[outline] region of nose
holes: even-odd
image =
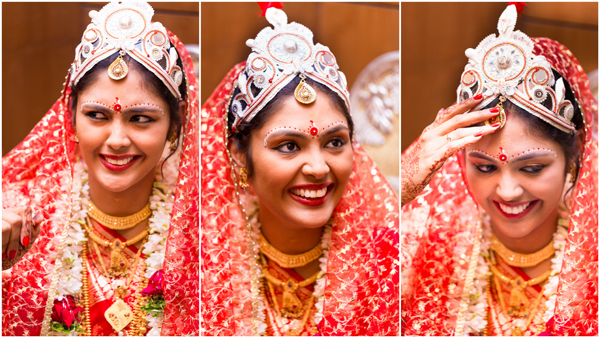
[[[115,121],[111,124],[110,129],[110,134],[106,142],[109,147],[113,149],[119,149],[123,147],[127,147],[131,145],[131,141],[129,138],[126,127],[116,118]]]
[[[319,149],[310,153],[306,154],[306,158],[305,163],[302,168],[302,172],[304,175],[311,176],[317,179],[322,178],[330,172],[330,168],[325,157]]]
[[[500,181],[497,186],[496,191],[497,195],[504,201],[508,202],[515,201],[524,193],[524,190],[518,179],[510,173],[506,173],[501,176]]]

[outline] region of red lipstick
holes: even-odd
[[[123,171],[129,168],[135,164],[141,157],[140,155],[116,155],[100,154],[99,158],[100,158],[102,164],[108,169],[112,171]],[[106,159],[115,160],[120,160],[127,159],[132,158],[128,163],[121,165],[111,163]]]

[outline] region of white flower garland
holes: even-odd
[[[323,306],[325,286],[326,282],[327,264],[329,252],[329,248],[331,243],[331,237],[332,229],[330,225],[325,225],[321,240],[321,246],[323,250],[323,255],[319,258],[320,264],[319,266],[321,270],[318,275],[314,289],[313,294],[316,300],[315,305],[317,311],[314,316],[315,324],[319,324],[323,317]],[[264,303],[260,300],[259,305],[259,315],[261,322],[258,329],[258,335],[264,335],[267,327],[266,320],[266,311]],[[252,217],[251,222],[255,243],[258,243],[260,235],[260,223],[258,222],[257,217]]]
[[[490,276],[489,267],[485,259],[490,256],[490,241],[492,233],[489,217],[487,214],[483,221],[483,237],[481,243],[481,250],[475,274],[474,285],[472,290],[467,312],[465,316],[466,320],[464,330],[464,334],[475,333],[481,333],[487,325],[486,315],[488,306],[487,301],[487,291],[488,277]],[[555,255],[552,259],[551,274],[542,292],[549,299],[545,302],[546,310],[542,318],[546,322],[553,316],[556,300],[556,295],[559,279],[559,275],[562,265],[568,229],[559,222],[557,229],[553,236],[554,241]]]
[[[87,206],[89,202],[89,188],[87,171],[82,162],[77,162],[74,168],[72,196],[72,215],[65,245],[65,251],[63,257],[63,264],[59,272],[59,278],[56,299],[60,300],[64,297],[70,295],[74,297],[80,296],[82,287],[82,274],[83,270],[81,253],[83,242],[87,241],[82,225],[84,225],[87,214]],[[153,187],[153,191],[149,201],[152,215],[149,221],[150,234],[142,250],[146,257],[145,262],[147,267],[145,277],[149,278],[157,271],[163,268],[167,236],[170,222],[170,217],[173,204],[172,195],[166,184],[155,180]],[[159,335],[163,320],[163,311],[155,311],[146,317],[150,329],[146,335]]]

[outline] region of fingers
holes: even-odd
[[[495,124],[465,128],[461,128],[456,130],[446,135],[447,143],[445,147],[442,147],[442,151],[452,150],[451,155],[480,140],[484,136],[492,133],[496,131],[500,126],[500,122],[493,123]]]
[[[20,248],[20,236],[23,220],[23,218],[19,215],[23,213],[23,209],[20,209],[18,213],[7,211],[3,211],[3,221],[7,222],[11,227],[9,239],[7,245],[3,249],[3,253],[10,259],[14,259],[17,253]]]
[[[455,116],[451,119],[444,123],[438,126],[435,131],[441,135],[447,134],[457,129],[472,126],[481,123],[494,117],[498,115],[500,111],[498,107],[493,108],[474,112],[467,114],[463,114]]]
[[[482,101],[483,97],[480,93],[474,97],[459,103],[454,104],[445,110],[439,112],[438,115],[441,119],[440,122],[442,123],[449,120],[455,116],[460,115],[471,110],[475,106]],[[444,116],[439,116],[441,112]]]
[[[20,243],[21,243],[23,247],[28,247],[30,243],[32,233],[33,223],[32,211],[30,207],[28,207],[24,210],[23,214],[23,218],[22,216],[23,221],[21,230],[20,235]]]
[[[6,250],[10,237],[11,230],[11,226],[8,222],[3,219],[2,222],[2,245],[3,259],[6,255],[5,250]]]

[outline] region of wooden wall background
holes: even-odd
[[[314,32],[314,41],[328,46],[335,56],[351,87],[359,72],[371,61],[381,54],[399,49],[399,3],[306,3],[285,2],[284,7],[289,22],[294,21],[303,24]],[[230,69],[236,64],[247,59],[251,49],[245,45],[245,41],[255,37],[261,29],[269,25],[265,18],[255,15],[261,11],[256,2],[240,3],[224,3],[202,2],[201,7],[201,104],[205,101]]]
[[[74,52],[81,39],[84,30],[90,22],[88,14],[90,10],[99,10],[105,3],[84,2],[80,3],[69,2],[59,3],[21,3],[3,2],[2,7],[2,150],[3,156],[22,140],[59,97],[65,77],[74,57]],[[199,3],[151,2],[155,12],[153,21],[158,21],[174,33],[186,44],[199,44]]]
[[[492,2],[488,3],[401,3],[402,52],[401,57],[401,144],[402,151],[419,136],[424,128],[432,122],[440,108],[447,107],[455,101],[460,76],[467,62],[464,52],[467,48],[475,48],[482,39],[493,33],[498,34],[497,27],[498,18],[506,6],[506,2]],[[588,73],[598,68],[598,3],[550,3],[528,2],[528,6],[518,18],[516,28],[531,37],[546,37],[559,41],[570,49]]]

